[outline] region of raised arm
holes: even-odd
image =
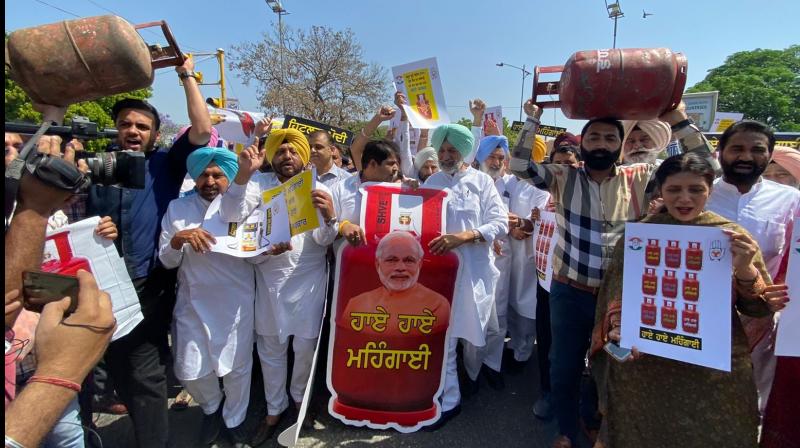
[[[527,116],[526,121],[520,134],[517,142],[511,152],[511,157],[509,167],[514,174],[520,179],[528,182],[540,189],[545,190],[549,190],[555,182],[555,177],[551,172],[560,167],[540,165],[531,160],[531,156],[537,128],[540,123],[539,119],[542,115],[543,109],[534,104],[530,99],[524,103],[523,108]]]
[[[181,76],[186,97],[188,113],[191,125],[188,131],[189,141],[192,145],[202,146],[207,145],[210,139],[212,126],[210,116],[205,102],[198,86],[197,79],[193,76],[186,76],[194,74],[194,62],[192,58],[188,56],[182,66],[176,67],[176,72]]]
[[[365,146],[382,122],[387,121],[392,119],[396,113],[395,109],[389,106],[382,106],[379,110],[355,137],[353,143],[350,148],[351,155],[354,165],[358,171],[362,171],[361,159]]]
[[[253,175],[258,172],[264,163],[265,149],[256,145],[251,145],[240,153],[238,161],[238,171],[228,189],[222,196],[220,206],[220,214],[223,220],[230,222],[243,222],[261,202],[259,184],[252,179]]]

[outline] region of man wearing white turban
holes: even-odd
[[[423,149],[416,154],[414,158],[414,167],[416,171],[417,177],[421,182],[425,182],[425,180],[433,174],[439,171],[438,159],[436,151],[434,148],[429,146]]]
[[[672,132],[669,124],[656,119],[654,120],[643,120],[639,121],[631,120],[622,120],[625,133],[623,144],[622,162],[626,165],[637,163],[647,163],[652,164],[656,163],[658,154],[666,148],[670,141]]]

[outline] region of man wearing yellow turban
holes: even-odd
[[[324,223],[318,228],[292,237],[289,245],[281,247],[287,251],[254,258],[256,265],[255,329],[257,346],[264,379],[268,415],[253,440],[252,446],[258,445],[273,434],[288,407],[287,380],[289,337],[293,336],[294,361],[289,391],[298,410],[305,394],[326,299],[327,266],[326,251],[337,235],[338,226],[330,190],[318,181],[310,199],[318,210]],[[220,208],[221,217],[228,222],[242,222],[261,204],[263,191],[276,187],[308,168],[310,157],[310,146],[305,136],[295,129],[278,129],[271,132],[262,150],[253,144],[239,155],[239,169],[234,181],[222,198]],[[266,161],[272,164],[274,173],[260,173],[259,169]]]

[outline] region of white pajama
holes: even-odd
[[[249,357],[247,362],[237,367],[232,371],[222,377],[224,392],[220,389],[217,374],[211,373],[201,378],[190,380],[182,380],[181,383],[187,391],[200,406],[206,415],[213,414],[218,408],[224,396],[225,400],[223,407],[222,414],[227,428],[233,428],[240,425],[245,419],[249,402],[252,366],[252,357]]]
[[[278,415],[286,409],[289,404],[286,389],[286,381],[288,364],[287,359],[287,353],[290,341],[281,342],[278,336],[266,336],[258,335],[257,340],[257,346],[263,374],[265,393],[269,415]],[[316,345],[316,339],[310,339],[294,336],[293,345],[294,360],[290,388],[290,392],[293,400],[298,403],[302,401],[310,374]]]
[[[443,413],[456,407],[460,402],[460,392],[457,371],[457,353],[456,351],[459,339],[457,338],[449,338],[446,365],[446,371],[444,387],[441,397],[442,402],[441,409]]]

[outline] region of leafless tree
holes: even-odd
[[[333,125],[345,127],[348,123],[364,119],[375,110],[387,99],[387,74],[384,68],[374,63],[365,62],[362,49],[351,30],[337,31],[323,26],[314,26],[309,30],[291,30],[284,26],[282,53],[279,32],[264,33],[261,41],[247,42],[234,46],[230,53],[231,67],[246,85],[254,84],[257,88],[261,105],[269,111],[297,115]]]

